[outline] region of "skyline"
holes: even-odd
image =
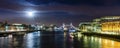
[[[18,0],[20,1],[16,0],[0,0],[0,21],[6,21],[6,20],[11,23],[19,23],[32,24],[38,22],[42,23],[43,24],[54,24],[61,25],[61,23],[66,23],[68,24],[72,22],[73,23],[75,24],[73,25],[77,25],[81,22],[86,21],[93,21],[91,20],[99,17],[108,16],[119,16],[120,14],[120,3],[119,3],[120,1],[118,0],[104,0],[100,1],[102,0],[97,1],[93,0],[91,1],[87,0],[83,1],[85,0],[68,0],[70,1],[66,0],[48,0],[50,1],[46,0]],[[36,11],[34,18],[31,18],[27,17],[26,13],[24,12],[28,11],[32,11],[30,10],[35,11]]]

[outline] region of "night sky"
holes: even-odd
[[[10,23],[20,23],[31,24],[38,23],[38,22],[42,24],[55,24],[59,25],[63,23],[64,23],[68,24],[72,22],[74,25],[78,25],[81,22],[87,21],[91,21],[95,18],[97,18],[105,16],[117,16],[115,15],[119,16],[120,14],[120,0],[0,0],[0,20],[1,22],[6,21],[8,21]],[[29,11],[35,11],[34,17],[27,17],[29,16],[25,13]]]

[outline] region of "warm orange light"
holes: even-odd
[[[106,31],[109,32],[107,31],[114,32],[119,32],[120,30],[120,21],[116,21],[114,22],[108,22],[102,23],[102,31]]]

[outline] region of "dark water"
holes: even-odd
[[[47,34],[39,32],[33,32],[35,33],[30,33],[23,35],[14,36],[10,35],[7,37],[0,37],[0,48],[120,48],[120,42],[108,39],[98,37],[88,36],[80,35],[77,37],[72,37],[69,35],[67,34],[66,36],[63,32],[59,33],[59,32],[53,34],[47,33]]]

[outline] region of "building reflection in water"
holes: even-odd
[[[12,38],[10,37],[0,37],[0,48],[12,48]]]
[[[77,39],[74,39],[74,47],[77,48],[75,47],[88,48],[119,48],[120,46],[120,42],[109,39],[97,37],[91,36],[80,36],[82,37],[78,37]],[[78,39],[78,38],[79,38],[80,39]]]
[[[23,35],[10,35],[7,37],[0,37],[0,48],[119,48],[120,46],[120,42],[109,39],[103,38],[102,37],[88,36],[80,35],[77,37],[72,38],[70,37],[71,35],[67,33],[62,32],[60,33],[56,33],[52,34],[49,32],[41,33],[43,32],[33,32],[35,33],[30,33]]]
[[[0,48],[23,48],[24,46],[23,41],[23,37],[24,39],[23,35],[16,36],[10,35],[7,37],[0,37]]]
[[[102,48],[120,48],[120,42],[113,41],[104,39],[102,39],[101,43],[102,41]]]
[[[12,39],[12,48],[24,48],[24,35],[18,35],[14,36],[13,34]]]
[[[0,37],[0,48],[39,48],[40,46],[40,32],[33,32],[35,33],[31,33],[24,35],[11,35],[7,37]]]

